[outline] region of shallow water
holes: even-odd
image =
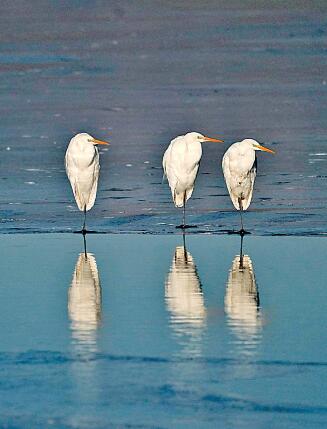
[[[239,217],[233,213],[220,170],[221,157],[229,144],[244,137],[252,137],[277,150],[277,155],[259,154],[259,166],[254,199],[246,219],[247,228],[256,234],[325,234],[325,202],[327,198],[326,165],[326,23],[327,2],[308,2],[288,1],[286,9],[284,2],[224,1],[181,2],[143,1],[134,3],[127,1],[71,1],[68,8],[64,2],[34,0],[30,2],[0,2],[1,169],[0,205],[1,211],[0,232],[56,232],[78,229],[81,223],[63,167],[64,151],[73,133],[84,130],[113,143],[107,151],[101,151],[101,177],[97,202],[91,213],[90,229],[111,232],[173,232],[182,214],[173,207],[168,186],[162,183],[161,156],[172,137],[192,129],[225,139],[225,145],[206,145],[194,196],[189,204],[189,222],[199,224],[199,232],[220,232],[238,227]]]
[[[326,263],[327,242],[324,238],[290,237],[244,237],[243,269],[239,269],[240,238],[235,236],[186,235],[186,250],[181,235],[88,235],[87,240],[87,259],[84,254],[82,236],[70,234],[18,234],[1,236],[0,342],[0,427],[20,427],[105,428],[109,427],[208,428],[220,426],[226,428],[325,428],[327,421],[325,382],[327,373],[326,332]]]

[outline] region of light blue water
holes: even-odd
[[[87,245],[88,257],[84,258],[82,237],[78,235],[54,234],[1,236],[0,337],[0,426],[14,428],[38,427],[83,428],[133,427],[170,428],[325,428],[327,423],[326,382],[327,369],[326,268],[327,241],[323,238],[245,237],[243,269],[239,270],[239,236],[187,235],[184,253],[182,235],[89,235]]]

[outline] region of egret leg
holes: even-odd
[[[243,210],[242,199],[240,198],[238,198],[238,201],[240,209],[239,212],[240,212],[241,224],[241,228],[240,232],[241,236],[243,234],[244,236],[245,231],[243,225]]]
[[[183,223],[181,225],[177,226],[176,227],[176,228],[180,228],[184,230],[188,228],[195,228],[198,226],[194,225],[187,225],[186,222],[186,193],[185,191],[183,198]]]
[[[183,240],[184,256],[185,262],[187,262],[187,255],[186,242],[185,235],[185,231],[183,228]]]
[[[86,233],[86,204],[84,207],[84,221],[82,231],[83,235],[87,234]]]
[[[186,217],[186,213],[185,215],[186,209],[186,192],[184,192],[183,201],[183,223],[175,228],[179,228],[183,230],[186,228],[190,227],[186,225],[186,220],[185,222]]]
[[[243,269],[243,242],[244,232],[240,232],[241,239],[240,250],[240,258],[239,269]]]
[[[86,240],[86,232],[83,231],[83,235],[84,249],[84,253],[85,259],[87,259],[87,255]]]
[[[183,205],[183,227],[185,230],[186,223],[185,219],[186,201],[186,192],[184,192]]]

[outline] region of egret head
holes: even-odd
[[[196,132],[192,132],[188,133],[184,136],[186,137],[191,141],[203,143],[204,142],[216,142],[223,143],[223,140],[221,140],[213,138],[208,137]]]
[[[76,135],[75,135],[72,140],[76,140],[80,143],[91,143],[94,145],[100,144],[105,145],[109,145],[109,143],[104,141],[98,140],[93,137],[87,133],[80,133]]]
[[[276,153],[272,150],[263,146],[259,143],[253,139],[246,139],[242,141],[243,144],[243,142],[249,145],[253,150],[258,151],[264,151],[275,154],[273,153]]]

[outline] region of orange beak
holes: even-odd
[[[213,138],[212,138],[205,136],[204,139],[204,141],[213,142],[223,143],[225,141],[217,139]]]
[[[275,154],[276,153],[272,150],[260,145],[257,146],[261,151],[265,151],[269,153]]]
[[[107,142],[95,139],[93,139],[93,143],[96,144],[105,145],[109,145],[109,143]]]

